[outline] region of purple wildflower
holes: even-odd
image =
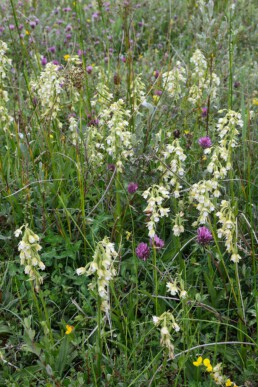
[[[14,30],[15,28],[16,27],[12,24],[10,24],[9,27],[10,30]]]
[[[159,77],[160,73],[158,70],[155,70],[154,73],[154,77],[157,79]]]
[[[201,107],[202,113],[202,117],[206,117],[208,113],[208,108],[207,107],[203,107],[202,109]]]
[[[128,185],[128,191],[131,195],[132,194],[136,192],[138,188],[138,184],[133,182],[130,182]]]
[[[44,67],[47,63],[47,58],[43,57],[42,56],[41,63]]]
[[[54,53],[56,52],[56,47],[54,46],[50,47],[48,49],[49,52]]]
[[[31,21],[29,24],[32,29],[34,29],[36,26],[37,25],[35,21]]]
[[[197,231],[197,239],[198,243],[202,245],[206,245],[210,243],[213,239],[213,238],[212,234],[210,230],[204,226],[201,226]]]
[[[93,69],[93,67],[91,66],[87,66],[86,69],[87,73],[90,74],[91,74],[91,73]]]
[[[136,249],[136,253],[137,257],[143,260],[144,261],[146,261],[149,256],[150,252],[150,250],[147,244],[143,242],[139,243],[139,244]]]
[[[114,171],[115,171],[116,166],[113,164],[108,164],[107,168],[108,170],[113,172]]]
[[[162,91],[160,90],[154,90],[154,95],[161,96],[162,95]]]
[[[155,234],[154,238],[152,238],[150,239],[150,243],[156,247],[158,249],[160,249],[164,247],[165,243],[165,242],[156,235]]]
[[[205,136],[207,137],[201,137],[198,141],[199,145],[204,149],[210,148],[212,146],[212,142],[210,138],[211,137]]]

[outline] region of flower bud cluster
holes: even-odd
[[[134,109],[136,108],[144,102],[146,98],[146,89],[145,84],[142,82],[141,75],[140,73],[138,76],[136,76],[132,83],[132,85],[131,98],[133,99]]]
[[[96,90],[97,92],[95,97],[91,102],[91,106],[95,106],[94,107],[98,104],[99,104],[101,109],[110,105],[114,97],[112,93],[110,93],[110,91],[107,85],[108,83],[108,79],[105,73],[101,71],[98,74],[98,82],[96,86]]]
[[[174,225],[173,228],[173,232],[175,236],[179,236],[180,234],[184,232],[184,228],[183,224],[184,220],[183,219],[184,214],[181,210],[181,212],[176,214],[175,218],[173,220]]]
[[[231,259],[234,263],[238,263],[241,258],[239,254],[238,255],[237,240],[236,217],[231,206],[229,202],[225,200],[222,200],[219,212],[215,213],[219,219],[219,223],[222,225],[220,229],[218,229],[218,238],[225,238],[226,242],[225,243],[227,252],[231,254]]]
[[[188,99],[191,103],[196,104],[202,97],[204,91],[209,95],[211,100],[216,99],[217,89],[220,84],[220,80],[218,76],[214,73],[210,74],[207,70],[208,70],[207,62],[204,56],[198,48],[194,53],[190,60],[190,62],[194,65],[194,69],[192,73],[192,79],[194,84],[191,87],[189,91],[189,95]]]
[[[169,71],[164,73],[162,76],[162,81],[164,90],[166,90],[169,96],[177,100],[178,99],[183,96],[183,91],[182,89],[186,82],[186,71],[179,61],[178,62],[177,60],[176,65],[173,69]]]
[[[174,359],[174,347],[171,341],[171,335],[170,333],[173,328],[175,332],[179,332],[180,328],[178,324],[177,324],[173,315],[171,312],[166,312],[161,315],[162,316],[156,317],[158,316],[153,316],[153,322],[156,327],[161,326],[160,332],[161,336],[160,341],[161,346],[166,348],[168,349],[169,357],[170,359]]]
[[[87,147],[87,156],[93,166],[97,166],[98,168],[103,164],[105,152],[106,147],[105,146],[103,134],[99,129],[98,127],[94,126],[90,126],[87,131],[86,139]]]
[[[154,237],[156,233],[156,225],[162,217],[166,216],[167,217],[170,210],[169,208],[163,208],[162,205],[165,199],[169,198],[169,191],[165,187],[157,185],[153,185],[146,190],[142,195],[146,199],[148,204],[144,211],[149,218],[147,225],[149,232],[148,234],[150,238]]]
[[[107,145],[106,150],[111,157],[115,160],[117,169],[120,172],[122,172],[122,160],[126,160],[128,157],[133,156],[131,139],[132,141],[132,136],[131,132],[127,130],[129,123],[126,118],[130,116],[130,112],[124,109],[124,102],[121,98],[118,101],[114,102],[107,108],[103,110],[100,114],[100,125],[107,125],[109,131],[106,140]]]
[[[60,71],[58,66],[52,63],[48,63],[45,67],[44,71],[40,75],[39,79],[31,83],[31,87],[37,96],[42,108],[42,117],[50,116],[53,119],[57,118],[58,113],[60,109],[61,99],[61,95],[63,91],[62,85],[64,84],[65,80]]]
[[[180,140],[176,139],[171,144],[167,144],[164,151],[162,153],[164,163],[159,163],[158,170],[162,172],[162,178],[165,183],[165,185],[169,185],[174,190],[173,194],[176,199],[180,196],[180,190],[182,187],[180,183],[180,177],[184,176],[185,171],[184,168],[184,162],[186,158],[183,149],[180,144]],[[166,164],[168,167],[167,169]]]
[[[187,293],[184,288],[184,282],[181,278],[177,278],[173,281],[169,282],[166,284],[167,290],[173,296],[177,295],[178,294],[181,299],[185,299],[187,297]]]
[[[4,131],[8,131],[11,123],[13,122],[13,117],[11,117],[8,113],[7,104],[9,100],[8,93],[5,89],[5,83],[4,81],[6,77],[8,69],[9,69],[12,63],[11,59],[10,59],[5,55],[8,48],[6,43],[2,41],[0,41],[0,122]]]
[[[237,147],[237,137],[239,133],[237,126],[241,127],[243,126],[243,122],[241,118],[241,114],[231,110],[230,109],[224,117],[219,119],[217,126],[217,132],[220,139],[219,142],[220,146],[215,147],[211,157],[211,161],[207,168],[208,172],[213,173],[215,178],[218,179],[225,178],[228,172],[232,166],[231,160],[232,156],[232,148]],[[220,110],[219,113],[223,112],[225,110]]]
[[[68,120],[69,120],[69,129],[71,133],[71,138],[73,146],[74,145],[79,144],[81,143],[81,139],[78,132],[78,123],[75,117],[74,116],[70,116]]]
[[[85,274],[87,276],[96,275],[96,280],[92,282],[89,286],[90,289],[97,287],[98,294],[102,301],[101,308],[104,312],[108,313],[110,309],[109,290],[109,283],[116,275],[116,271],[114,267],[114,261],[118,255],[114,247],[114,243],[110,242],[108,237],[106,237],[98,243],[95,251],[93,256],[93,260],[90,264],[85,267],[78,268],[75,272],[79,275]]]
[[[39,292],[40,286],[43,282],[43,278],[39,275],[38,269],[43,270],[45,269],[45,265],[41,260],[38,252],[43,248],[38,243],[40,238],[31,230],[26,226],[25,227],[24,233],[21,241],[20,241],[18,245],[18,249],[20,252],[20,264],[25,267],[24,271],[29,277],[31,281],[34,281],[35,285],[35,290]],[[17,238],[22,234],[22,230],[24,226],[16,230],[14,234]]]
[[[196,226],[199,224],[206,224],[209,214],[214,211],[215,207],[213,201],[214,198],[218,198],[221,194],[218,188],[218,182],[214,178],[210,180],[204,180],[197,183],[192,186],[189,193],[189,198],[190,202],[197,201],[197,209],[200,214],[197,220],[193,225]]]

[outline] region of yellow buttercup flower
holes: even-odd
[[[212,372],[213,371],[213,367],[211,365],[207,367],[206,370],[208,372]]]
[[[198,357],[197,361],[194,361],[193,364],[194,366],[198,367],[202,364],[203,360],[202,357]]]
[[[66,330],[65,334],[67,334],[67,335],[71,333],[74,329],[74,327],[70,325],[67,324],[66,326]]]
[[[232,383],[230,379],[227,379],[226,382],[225,386],[228,387],[228,386],[232,386],[233,382]]]
[[[30,35],[30,33],[27,29],[25,32],[26,35]]]
[[[70,56],[71,55],[67,54],[65,55],[64,56],[64,60],[67,61],[69,60]]]

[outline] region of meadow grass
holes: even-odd
[[[215,386],[257,386],[257,202],[257,116],[258,106],[257,9],[255,0],[219,1],[206,0],[90,1],[2,0],[0,7],[0,279],[0,386]]]

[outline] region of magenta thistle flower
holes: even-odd
[[[198,141],[199,145],[204,149],[210,148],[212,146],[212,142],[210,138],[211,137],[205,136],[207,137],[201,137]]]
[[[165,243],[165,242],[156,235],[155,234],[154,238],[152,238],[150,239],[150,243],[156,247],[156,249],[160,249],[164,247]]]
[[[150,252],[150,250],[147,244],[143,242],[142,242],[137,246],[136,251],[136,256],[144,261],[146,261],[149,256]]]
[[[210,243],[213,239],[213,238],[212,234],[210,230],[204,226],[202,227],[200,227],[197,231],[197,239],[198,243],[202,245],[206,245]]]
[[[130,182],[128,185],[128,191],[131,195],[132,194],[136,192],[138,188],[138,184],[133,182]]]

